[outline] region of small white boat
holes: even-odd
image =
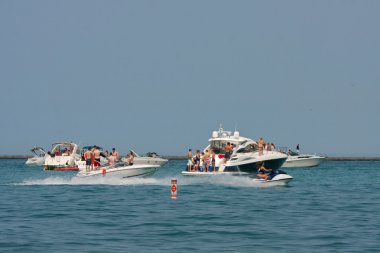
[[[45,160],[45,159],[47,155],[46,151],[41,147],[35,147],[31,149],[31,152],[35,155],[32,157],[27,159],[26,163],[25,163],[26,165],[35,166],[41,166],[44,164]]]
[[[99,167],[98,169],[87,172],[85,168],[81,167],[79,172],[78,172],[77,176],[81,177],[104,176],[109,176],[121,178],[140,177],[145,177],[150,176],[158,170],[160,166],[158,165],[128,165],[124,163],[117,163],[116,165],[110,166]]]
[[[317,166],[323,161],[327,158],[325,157],[316,155],[300,154],[296,152],[294,152],[287,148],[281,148],[280,150],[288,155],[287,159],[283,165],[284,168],[294,168],[309,167],[313,167]]]
[[[44,164],[44,170],[57,170],[61,171],[70,170],[79,170],[75,163],[76,161],[80,160],[79,148],[77,144],[70,142],[58,142],[53,144],[52,143],[52,148],[46,157]]]
[[[321,162],[325,160],[325,157],[314,155],[298,155],[296,156],[289,156],[285,162],[283,166],[283,167],[288,168],[307,167],[313,167],[318,166]]]
[[[161,156],[154,152],[148,152],[145,156],[141,156],[137,154],[134,150],[130,150],[130,152],[132,152],[134,156],[133,160],[133,164],[151,164],[163,166],[169,161],[166,159],[161,157]],[[128,162],[127,159],[128,158],[123,157],[121,160],[124,162]]]
[[[266,180],[258,178],[253,179],[252,181],[255,183],[263,184],[263,186],[283,186],[288,184],[288,183],[294,178],[286,174],[278,174],[269,180]]]

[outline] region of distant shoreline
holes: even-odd
[[[368,157],[362,156],[358,157],[352,156],[348,157],[342,156],[338,156],[340,157],[327,157],[326,160],[331,161],[380,161],[380,157]],[[27,159],[32,157],[33,156],[23,155],[0,155],[0,159]],[[162,156],[165,158],[169,160],[185,160],[188,158],[185,156]]]

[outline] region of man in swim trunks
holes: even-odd
[[[92,158],[92,152],[90,147],[84,154],[84,158],[86,162],[86,171],[90,171],[91,169],[92,161],[91,156]]]
[[[193,157],[192,153],[192,149],[189,149],[187,155],[188,161],[187,165],[187,169],[188,171],[192,171],[192,164],[193,166],[192,159],[192,155]]]
[[[94,160],[95,158],[94,165],[95,169],[99,168],[100,166],[100,156],[101,152],[99,147],[98,146],[94,146]]]

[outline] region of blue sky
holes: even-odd
[[[299,142],[304,153],[325,153],[329,155],[380,155],[379,137],[380,121],[379,113],[380,103],[380,36],[378,32],[380,1],[374,1],[153,1],[16,1],[0,0],[0,86],[1,139],[0,154],[29,154],[29,149],[36,145],[49,148],[51,143],[60,140],[68,140],[84,145],[98,144],[108,149],[115,147],[123,153],[132,148],[139,152],[155,151],[165,155],[184,155],[188,148],[203,148],[212,132],[222,124],[225,129],[238,129],[241,135],[256,139],[260,136],[278,146],[294,147]]]

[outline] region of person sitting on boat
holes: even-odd
[[[132,151],[130,151],[127,156],[126,158],[127,160],[128,165],[133,165],[134,155]]]
[[[258,165],[259,169],[258,170],[257,177],[262,178],[260,179],[268,180],[269,178],[269,177],[267,173],[270,173],[271,171],[271,169],[267,169],[264,167],[264,163],[262,163]]]
[[[65,147],[63,154],[62,152],[62,156],[69,156],[70,155],[70,151],[66,148]]]
[[[92,158],[92,153],[91,148],[87,148],[89,149],[84,153],[84,158],[86,162],[86,171],[90,171],[91,169],[92,161],[91,156]]]
[[[192,171],[193,162],[192,161],[192,155],[193,157],[192,153],[192,149],[189,149],[187,155],[188,161],[187,165],[187,169],[188,171]]]

